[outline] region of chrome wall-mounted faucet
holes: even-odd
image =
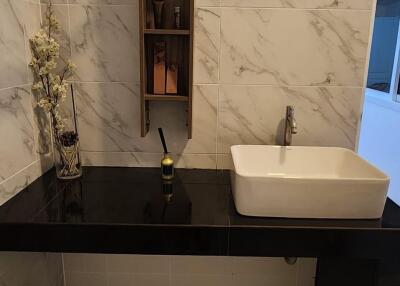
[[[294,115],[294,106],[287,106],[286,109],[286,115],[285,120],[284,131],[283,146],[290,146],[292,143],[292,136],[293,134],[297,134],[297,126],[296,121]]]

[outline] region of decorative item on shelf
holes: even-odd
[[[146,25],[147,29],[155,29],[155,19],[154,10],[152,6],[148,6],[146,12]]]
[[[177,7],[174,7],[175,23],[175,27],[176,29],[180,29],[181,27],[181,8],[179,6],[175,6]]]
[[[163,21],[164,7],[165,1],[161,0],[154,0],[153,3],[154,9],[155,25],[157,29],[162,29],[163,27]]]
[[[154,46],[154,94],[161,94],[161,95],[165,94],[166,82],[166,43],[164,42],[156,42]]]
[[[73,75],[74,64],[70,61],[62,68],[60,73],[57,72],[57,65],[59,58],[59,52],[60,46],[54,37],[60,30],[60,26],[54,15],[51,3],[49,3],[47,7],[44,26],[30,39],[30,47],[32,55],[30,66],[34,75],[34,82],[32,86],[33,93],[36,98],[38,106],[47,112],[50,118],[52,131],[54,162],[56,169],[57,177],[61,179],[71,179],[80,177],[82,173],[79,152],[79,138],[77,131],[74,96],[71,88],[74,127],[76,129],[72,131],[66,131],[66,120],[62,115],[61,103],[63,103],[68,93],[68,86],[67,79]]]
[[[161,161],[161,171],[162,179],[168,181],[168,180],[172,180],[174,177],[174,162],[172,157],[168,151],[163,132],[162,128],[158,128],[159,133],[164,152],[164,155]]]
[[[178,92],[178,66],[175,64],[170,64],[167,69],[166,78],[166,93],[169,94],[177,94]]]

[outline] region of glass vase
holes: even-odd
[[[79,139],[78,134],[74,131],[67,131],[54,136],[54,161],[57,177],[58,178],[64,180],[68,180],[77,178],[82,175],[82,168],[80,160],[79,143]]]

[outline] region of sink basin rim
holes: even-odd
[[[260,144],[258,145],[252,144],[254,145],[232,145],[230,149],[231,149],[234,170],[236,174],[242,177],[257,179],[280,180],[285,180],[289,179],[294,181],[298,180],[317,181],[319,180],[330,181],[346,180],[351,181],[361,181],[364,183],[372,183],[385,182],[390,180],[389,176],[388,176],[383,172],[363,158],[359,156],[353,151],[346,148],[340,147],[311,146],[290,146],[268,145],[264,145]],[[236,152],[233,150],[244,147],[250,148],[260,146],[268,146],[268,148],[279,149],[302,148],[308,149],[307,148],[339,150],[344,152],[349,153],[353,156],[357,156],[363,163],[367,165],[378,175],[373,178],[353,177],[339,177],[335,178],[329,177],[298,176],[290,175],[291,174],[277,175],[268,174],[262,175],[256,175],[249,173],[247,173],[239,167],[239,160],[236,156]]]

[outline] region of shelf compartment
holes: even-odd
[[[153,8],[153,0],[139,0],[140,18],[140,104],[141,130],[141,136],[145,137],[149,131],[151,126],[151,118],[150,114],[153,104],[150,102],[157,102],[161,106],[164,101],[166,106],[169,102],[181,102],[182,108],[185,108],[186,114],[186,122],[188,134],[188,138],[192,139],[192,104],[193,66],[193,40],[194,18],[194,0],[181,0],[165,1],[164,18],[161,28],[155,28],[147,22],[148,9]],[[178,65],[178,79],[177,94],[168,94],[162,95],[154,93],[154,51],[155,45],[160,42],[165,42],[166,46],[166,66],[173,64]],[[181,25],[179,29],[175,28],[174,7],[181,6]],[[154,128],[159,126],[152,126]]]
[[[190,99],[186,96],[176,95],[162,95],[146,94],[145,96],[145,100],[148,101],[182,101],[186,102]]]
[[[190,35],[190,30],[174,29],[145,29],[144,32],[144,34],[149,35]]]

